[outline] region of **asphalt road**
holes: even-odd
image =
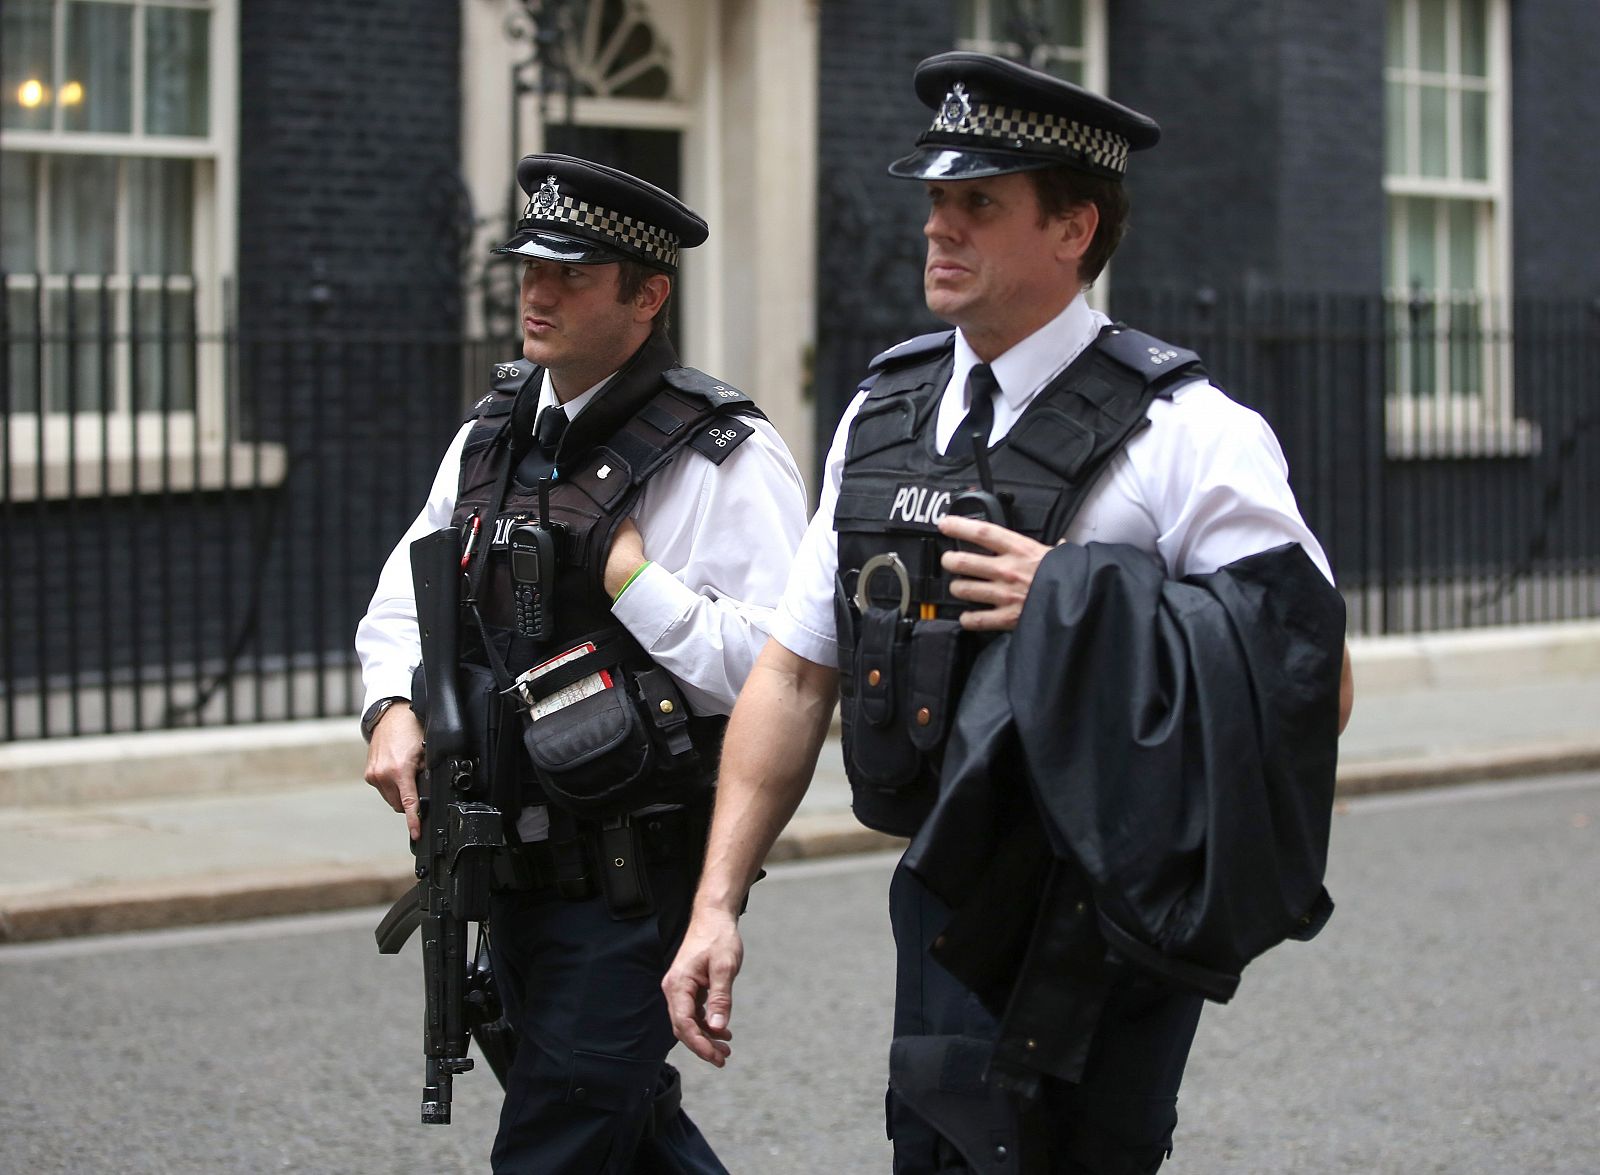
[[[1337,818],[1329,886],[1340,908],[1318,941],[1281,947],[1251,967],[1233,1005],[1206,1010],[1186,1083],[1172,1173],[1591,1173],[1600,1170],[1600,943],[1593,903],[1600,890],[1600,775],[1386,797],[1352,804]],[[8,1025],[0,1044],[0,1172],[281,1172],[356,1173],[484,1171],[498,1093],[487,1071],[458,1078],[454,1126],[418,1126],[420,967],[414,947],[397,960],[373,953],[370,912],[0,949],[0,1001]],[[755,892],[746,927],[750,956],[736,996],[734,1062],[721,1074],[685,1057],[686,1102],[733,1172],[888,1171],[880,1118],[891,967],[882,901],[891,859],[878,856],[779,868]]]

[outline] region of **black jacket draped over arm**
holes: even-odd
[[[1209,573],[1168,581],[1156,559],[1129,546],[1065,544],[1041,562],[1015,633],[992,643],[977,660],[965,688],[944,763],[939,801],[905,856],[905,866],[955,910],[933,954],[1002,1018],[990,1077],[1027,1091],[1042,1073],[1073,1081],[1080,1075],[1107,985],[1118,975],[1184,987],[1221,1002],[1231,998],[1245,963],[1287,937],[1307,939],[1319,931],[1333,907],[1322,885],[1332,809],[1344,630],[1344,601],[1297,544],[1286,544]]]

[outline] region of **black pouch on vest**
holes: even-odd
[[[849,761],[858,780],[880,790],[894,790],[915,782],[920,772],[922,756],[906,737],[897,716],[903,720],[908,656],[907,628],[897,610],[872,607],[862,613],[852,672],[854,695],[852,702]]]
[[[622,812],[649,802],[650,775],[657,762],[654,741],[628,688],[628,681],[619,666],[591,669],[610,682],[604,688],[529,720],[522,736],[537,778],[551,801],[580,816],[602,816]]]
[[[637,672],[633,676],[642,709],[653,730],[664,770],[677,770],[698,764],[698,758],[688,730],[689,711],[676,684],[666,670],[657,667]]]
[[[954,701],[955,672],[959,657],[962,628],[958,620],[931,620],[916,622],[909,642],[908,671],[906,676],[907,704],[905,708],[905,727],[912,745],[922,754],[934,754],[942,747]]]
[[[620,920],[635,918],[651,913],[654,907],[639,831],[631,819],[625,816],[604,821],[596,835],[596,853],[601,886],[608,912],[613,919]]]

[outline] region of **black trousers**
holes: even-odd
[[[1114,987],[1096,1031],[1082,1082],[1046,1081],[1040,1104],[1030,1111],[1042,1128],[1035,1139],[1048,1155],[1039,1168],[1068,1175],[1146,1175],[1157,1170],[1170,1152],[1176,1114],[1177,1094],[1203,1002],[1200,997],[1130,978]],[[981,1002],[928,956],[928,947],[948,920],[951,911],[904,869],[897,868],[890,886],[890,915],[898,953],[894,1036],[957,1036],[992,1042],[999,1025]],[[982,1170],[1018,1170],[989,1153],[989,1163],[975,1168],[941,1134],[938,1122],[930,1122],[896,1093],[893,1073],[886,1106],[888,1132],[894,1143],[895,1175]]]
[[[506,1013],[519,1037],[492,1155],[494,1172],[578,1175],[726,1175],[726,1170],[682,1109],[661,1121],[654,1113],[655,1096],[673,1076],[664,1059],[675,1042],[659,985],[686,927],[699,862],[675,861],[649,866],[657,912],[624,921],[613,920],[601,898],[569,902],[553,892],[495,894],[490,902],[493,961]]]

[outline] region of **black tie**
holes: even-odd
[[[972,457],[977,454],[973,444],[973,433],[978,434],[979,442],[987,451],[989,434],[994,423],[994,398],[999,386],[990,368],[984,364],[978,364],[971,369],[967,386],[969,407],[966,415],[958,426],[946,451],[949,457]]]
[[[518,481],[527,486],[535,485],[540,478],[550,476],[554,470],[554,459],[561,440],[569,424],[568,418],[560,405],[552,405],[545,408],[539,413],[534,431],[534,444],[519,462],[516,473]]]
[[[538,447],[547,459],[553,460],[561,440],[569,424],[569,419],[559,404],[546,407],[539,415],[535,429],[535,440]]]

